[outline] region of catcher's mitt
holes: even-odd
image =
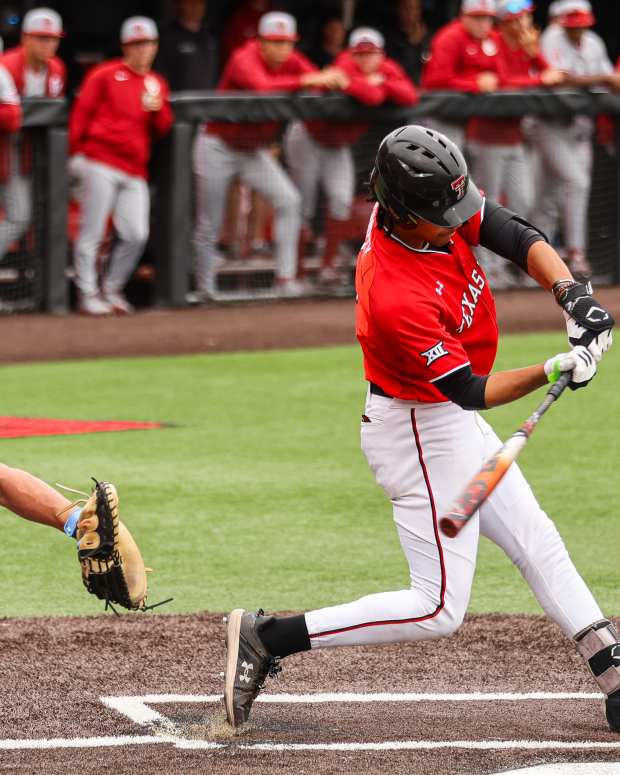
[[[85,504],[78,520],[76,532],[78,555],[81,566],[83,582],[88,591],[109,604],[117,604],[131,610],[137,610],[146,608],[147,581],[144,563],[140,552],[131,534],[119,519],[119,500],[115,486],[107,482],[95,481],[95,488]]]

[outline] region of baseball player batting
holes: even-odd
[[[591,296],[591,287],[575,282],[565,264],[533,224],[493,201],[486,201],[471,179],[461,150],[444,135],[420,126],[404,126],[389,134],[380,144],[370,184],[376,203],[358,259],[356,278],[357,301],[356,330],[363,352],[368,391],[361,427],[361,445],[377,481],[391,501],[396,529],[410,569],[410,586],[295,616],[277,617],[235,609],[228,618],[224,700],[229,723],[235,728],[247,721],[252,704],[267,676],[279,671],[279,660],[295,652],[313,649],[434,639],[453,633],[462,623],[468,605],[480,532],[502,548],[519,569],[546,613],[573,640],[606,696],[607,719],[612,730],[620,731],[620,669],[613,656],[620,647],[617,635],[574,566],[552,520],[542,510],[517,464],[512,465],[465,529],[449,541],[441,535],[438,522],[482,464],[502,444],[480,411],[521,398],[568,372],[572,389],[587,387],[611,341],[612,316]],[[478,244],[514,262],[552,294],[565,312],[571,349],[543,362],[508,371],[492,371],[498,343],[498,329],[493,298],[486,278],[471,249]]]

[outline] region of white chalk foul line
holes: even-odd
[[[305,744],[266,743],[246,744],[228,744],[199,740],[184,739],[168,735],[156,736],[137,736],[66,738],[11,740],[0,740],[0,750],[24,750],[92,748],[173,743],[177,748],[198,750],[231,748],[252,751],[283,752],[302,752],[306,751],[343,752],[457,749],[474,750],[601,750],[620,749],[620,742],[576,741],[500,740],[487,741],[483,740],[393,741],[386,741],[374,743],[327,743]]]
[[[347,693],[277,694],[262,693],[255,702],[274,704],[367,703],[406,702],[477,702],[500,701],[557,700],[585,700],[602,699],[603,695],[599,693],[583,692],[564,693],[560,692],[503,693],[497,692],[480,693]],[[127,715],[131,712],[137,716],[129,716],[140,723],[148,723],[164,717],[149,708],[139,711],[139,706],[159,704],[195,703],[208,704],[221,702],[221,695],[187,695],[165,694],[148,694],[139,696],[100,697],[102,703]],[[143,713],[144,722],[137,719]]]
[[[375,743],[330,743],[302,744],[259,743],[255,744],[221,743],[183,738],[172,721],[149,705],[192,703],[213,704],[221,701],[221,695],[148,694],[140,696],[100,697],[102,703],[138,724],[156,729],[158,734],[138,736],[24,739],[0,740],[0,750],[109,747],[168,743],[184,749],[218,749],[232,747],[247,750],[276,751],[370,751],[393,750],[432,750],[440,748],[463,748],[473,750],[522,749],[574,750],[581,749],[619,749],[620,742],[568,741],[541,741],[533,740],[511,741],[496,740],[488,741],[386,741]],[[264,694],[257,697],[257,702],[278,704],[421,702],[473,702],[551,700],[600,700],[603,695],[596,693],[529,692],[521,693],[478,692],[457,694],[441,693],[326,693],[304,694]]]

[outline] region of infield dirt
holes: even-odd
[[[222,710],[218,704],[178,703],[158,706],[157,710],[175,722],[182,736],[227,744],[216,750],[184,750],[167,743],[93,749],[0,751],[1,772],[160,773],[210,772],[225,773],[336,773],[481,774],[548,761],[611,761],[619,759],[618,750],[485,751],[448,748],[435,751],[264,751],[242,747],[259,743],[300,744],[424,741],[536,740],[617,742],[619,738],[607,729],[601,700],[528,700],[524,701],[302,704],[255,704],[249,731],[235,739],[222,731]],[[101,695],[190,694],[221,694],[224,652],[222,615],[167,616],[134,614],[118,618],[111,615],[84,618],[0,620],[3,687],[0,740],[154,734],[151,730],[100,703]],[[542,617],[471,616],[456,635],[448,639],[382,647],[321,650],[285,659],[283,675],[267,684],[268,693],[361,692],[594,692],[594,684],[573,648],[556,627]]]

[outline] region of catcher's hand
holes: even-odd
[[[111,483],[95,481],[95,488],[85,504],[78,520],[76,532],[78,556],[81,565],[83,582],[89,592],[108,603],[117,604],[131,610],[145,609],[147,590],[147,583],[145,567],[141,554],[130,532],[119,520],[119,501],[116,489]]]

